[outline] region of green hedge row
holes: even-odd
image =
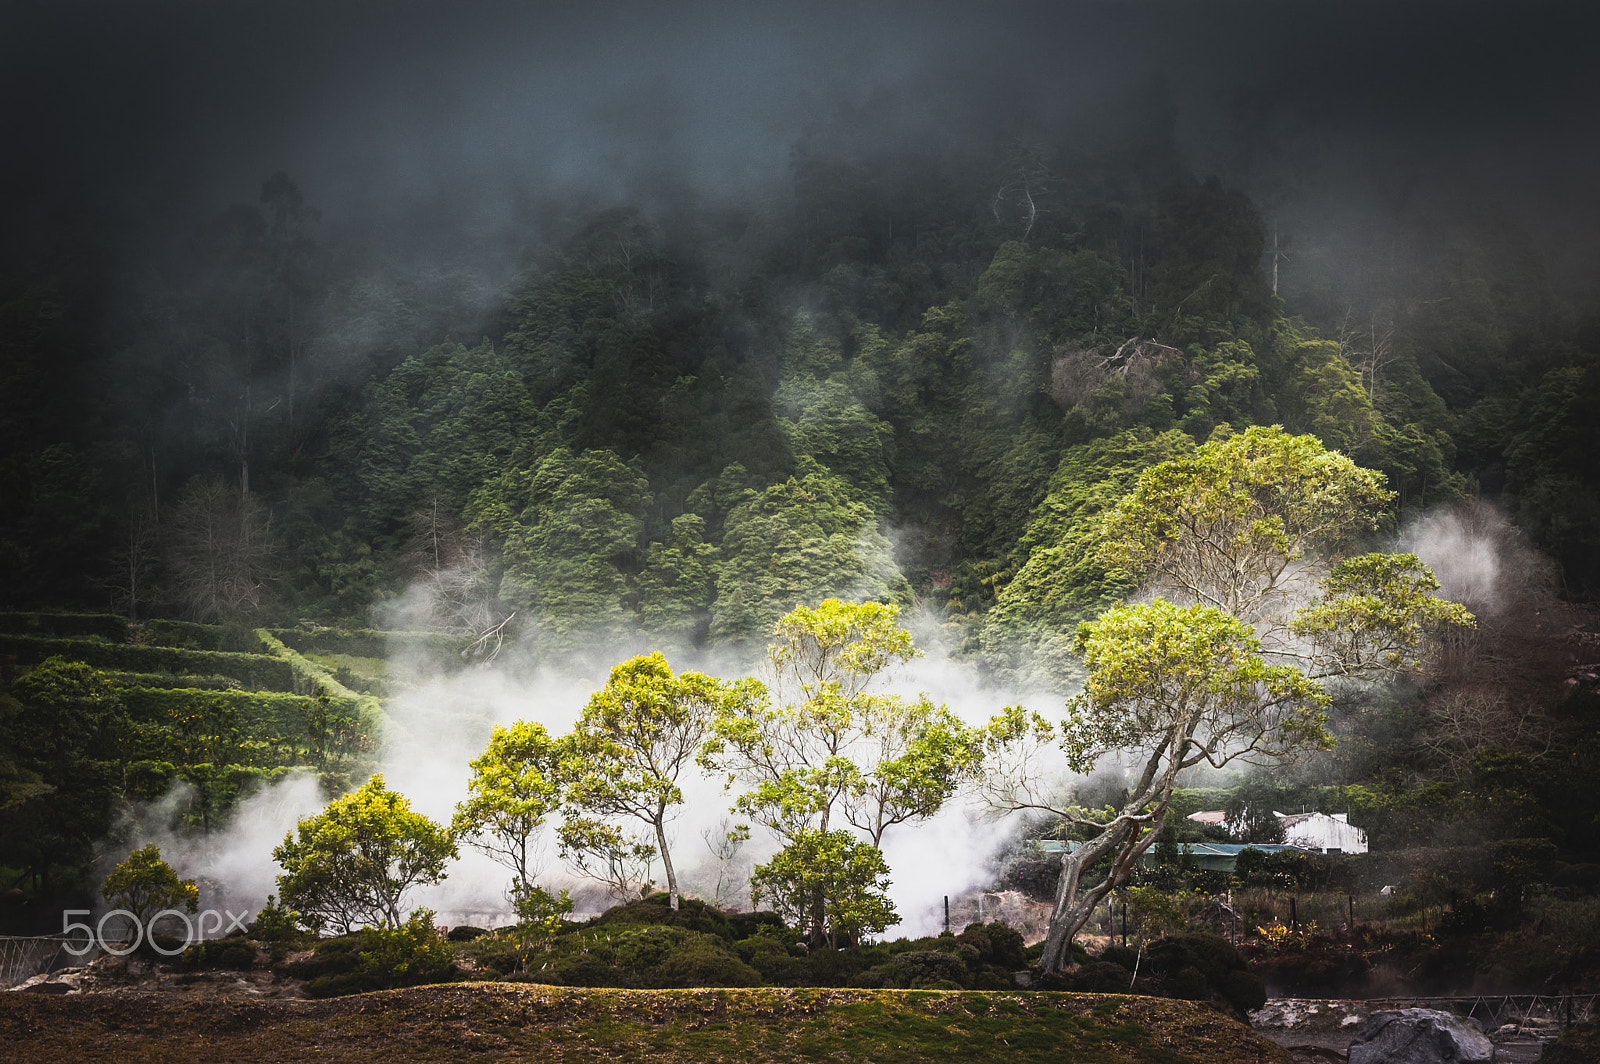
[[[232,652],[261,653],[263,648],[253,629],[245,626],[219,626],[180,621],[159,619],[146,621],[130,627],[130,637],[132,641],[182,648]]]
[[[130,762],[124,767],[123,776],[126,795],[136,800],[152,800],[167,794],[174,783],[182,781],[194,785],[203,781],[213,798],[222,797],[224,807],[256,785],[276,782],[297,771],[303,771],[303,766],[282,766],[262,767],[231,765],[218,768],[205,764],[183,764],[155,759]]]
[[[253,690],[296,691],[296,672],[282,657],[232,652],[195,650],[7,634],[0,634],[0,659],[13,655],[19,664],[36,664],[52,656],[58,656],[99,668],[133,672],[182,674],[191,673],[206,677],[225,676],[238,680],[245,687]]]
[[[64,639],[97,639],[115,643],[130,643],[188,649],[248,653],[261,653],[260,642],[251,628],[244,626],[222,626],[156,618],[133,623],[118,615],[11,612],[0,614],[0,633]]]
[[[0,633],[69,638],[99,638],[115,642],[126,642],[128,623],[126,618],[114,615],[84,614],[63,614],[28,612],[0,612]]]
[[[425,649],[443,657],[458,655],[468,641],[464,637],[425,632],[402,631],[322,629],[313,631],[300,629],[274,629],[271,633],[288,646],[301,653],[341,654],[353,657],[387,658],[392,646],[402,650]]]
[[[136,688],[185,689],[213,691],[234,691],[242,689],[240,682],[232,677],[218,675],[212,676],[200,676],[191,674],[179,675],[108,670],[102,670],[102,676],[109,682],[121,688]]]
[[[377,630],[351,630],[323,629],[312,631],[300,629],[275,629],[270,633],[287,646],[300,653],[343,654],[356,657],[383,658],[387,656],[389,633]]]
[[[131,720],[147,722],[162,722],[174,717],[210,713],[219,708],[250,723],[252,732],[298,738],[304,731],[304,721],[315,706],[315,698],[288,693],[257,691],[130,687],[118,692]]]
[[[345,686],[327,669],[297,652],[265,628],[256,632],[268,651],[292,670],[294,681],[292,689],[295,693],[314,696],[320,691],[339,702],[355,702],[362,697]]]

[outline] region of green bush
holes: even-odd
[[[575,986],[639,988],[678,988],[696,986],[753,986],[768,982],[761,972],[745,962],[721,936],[674,926],[611,924],[558,936],[548,944],[548,951],[529,960],[529,979]]]
[[[1126,994],[1130,992],[1132,977],[1130,969],[1118,963],[1097,959],[1087,964],[1081,964],[1053,978],[1041,981],[1041,989],[1059,989],[1081,992]]]
[[[1019,932],[1000,921],[994,921],[986,924],[971,924],[956,937],[956,941],[971,943],[978,951],[981,963],[996,965],[1009,971],[1015,971],[1026,966],[1026,948]]]
[[[198,942],[186,949],[181,956],[180,962],[186,970],[212,970],[219,969],[247,971],[254,967],[257,957],[256,948],[245,939],[235,937]]]
[[[966,958],[957,953],[934,950],[916,950],[898,954],[887,964],[871,970],[883,980],[878,985],[891,988],[912,989],[970,989],[974,982],[971,968]]]
[[[652,982],[654,986],[662,988],[725,987],[759,986],[765,983],[762,974],[721,945],[711,936],[700,936],[686,941],[659,962]]]
[[[1100,961],[1118,964],[1130,973],[1134,971],[1138,963],[1139,953],[1133,948],[1122,946],[1109,946],[1100,953]]]
[[[1196,932],[1160,939],[1148,948],[1144,971],[1148,971],[1153,979],[1163,981],[1164,985],[1151,988],[1153,992],[1198,1000],[1214,1000],[1226,1004],[1241,1013],[1260,1006],[1265,1001],[1265,990],[1261,980],[1250,971],[1247,963],[1227,940],[1210,933]]]
[[[680,897],[680,908],[674,911],[670,906],[670,896],[664,892],[657,892],[639,901],[611,907],[593,921],[594,926],[647,925],[682,927],[697,932],[716,935],[731,942],[735,937],[734,929],[726,915],[701,900],[687,897]],[[776,914],[767,914],[776,920]]]
[[[769,984],[779,986],[807,986],[810,971],[805,952],[796,939],[785,931],[780,922],[777,928],[765,927],[757,933],[741,939],[735,944],[739,956]]]
[[[303,937],[299,924],[299,913],[278,904],[275,896],[269,894],[266,904],[259,910],[251,928],[252,934],[262,941],[273,944],[296,941]]]
[[[783,933],[785,928],[782,918],[775,913],[768,911],[723,913],[735,941],[746,939],[758,934]]]
[[[398,929],[368,928],[354,934],[320,942],[311,958],[286,966],[286,974],[307,979],[307,995],[318,998],[448,981],[461,977],[452,950],[433,924],[434,912],[420,908]]]

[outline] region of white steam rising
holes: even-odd
[[[1510,529],[1502,517],[1480,504],[1469,507],[1454,507],[1429,514],[1410,527],[1402,538],[1403,546],[1431,568],[1440,584],[1439,595],[1463,604],[1480,616],[1492,616],[1504,609],[1507,590],[1504,586],[1504,554]]]
[[[405,687],[386,703],[388,722],[378,766],[390,788],[406,795],[416,810],[445,823],[466,794],[470,761],[484,750],[494,726],[522,720],[537,721],[554,735],[569,732],[583,706],[618,661],[648,648],[645,636],[602,649],[588,660],[538,661],[523,647],[508,647],[490,667],[432,660],[412,644],[391,647],[391,672]],[[202,881],[204,906],[259,909],[281,871],[270,855],[299,819],[319,811],[327,799],[312,775],[295,775],[260,790],[239,805],[226,828],[201,838],[171,830],[176,813],[193,799],[187,788],[178,787],[159,801],[142,805],[117,834],[123,844],[135,847],[154,840],[179,874]],[[892,876],[890,896],[903,921],[888,933],[913,936],[935,933],[943,926],[943,900],[990,884],[990,860],[1014,835],[1016,824],[991,818],[960,794],[933,819],[892,827],[883,845]],[[687,799],[669,828],[673,857],[686,893],[746,908],[751,867],[776,852],[780,844],[760,829],[738,852],[715,851],[738,818],[729,812],[735,795],[697,771],[680,782]],[[924,613],[906,616],[923,654],[888,677],[888,690],[911,697],[923,692],[973,724],[981,724],[1004,706],[1020,702],[1048,713],[1060,704],[1060,694],[1022,696],[987,685],[972,665],[954,659],[942,642],[936,619]],[[435,909],[440,923],[499,926],[511,920],[507,870],[465,844],[446,881],[408,894],[405,904]],[[602,888],[567,871],[548,836],[543,846],[541,884],[572,890],[579,912],[596,912],[611,904]],[[674,670],[696,669],[727,677],[751,674],[751,666],[684,652],[669,655]],[[105,853],[108,866],[127,851]]]

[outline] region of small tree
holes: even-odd
[[[458,837],[512,871],[511,895],[513,903],[533,889],[537,876],[539,836],[547,819],[561,808],[568,777],[566,747],[560,740],[552,738],[541,724],[519,721],[511,726],[495,726],[484,753],[470,763],[472,774],[468,784],[468,798],[457,806],[451,825]]]
[[[458,855],[452,832],[410,808],[409,799],[386,788],[379,774],[355,791],[330,802],[322,813],[303,819],[272,855],[286,871],[276,879],[283,906],[299,911],[302,921],[315,930],[329,924],[347,933],[359,926],[382,926],[397,930],[404,923],[402,899],[411,886],[442,881],[446,863]]]
[[[572,912],[574,906],[568,891],[563,890],[557,895],[536,886],[531,886],[514,898],[514,910],[518,919],[515,934],[523,968],[528,968],[530,954],[536,946],[546,943],[560,928],[566,916]]]
[[[979,750],[974,734],[949,712],[923,698],[913,701],[875,691],[888,667],[915,656],[909,634],[898,625],[898,609],[891,605],[828,600],[813,608],[796,608],[778,624],[769,651],[769,673],[778,701],[754,700],[737,712],[719,712],[702,756],[703,763],[751,786],[736,802],[735,810],[793,843],[807,832],[827,837],[839,817],[868,834],[874,847],[893,824],[934,815],[976,762]],[[826,898],[818,886],[808,917],[813,944],[828,938]]]
[[[797,924],[815,917],[817,897],[821,897],[825,931],[820,944],[835,949],[856,943],[865,935],[875,934],[900,921],[885,893],[889,887],[888,868],[878,847],[858,840],[847,830],[828,831],[802,831],[767,864],[757,866],[751,880],[752,902],[767,901],[786,921]]]
[[[128,910],[142,926],[155,913],[181,907],[191,914],[198,910],[199,890],[194,880],[181,880],[174,869],[161,858],[158,845],[152,843],[134,851],[107,876],[101,888],[102,897],[115,909]]]
[[[672,909],[679,907],[679,888],[667,835],[667,824],[684,798],[677,779],[699,753],[708,728],[716,715],[741,715],[756,701],[758,686],[751,682],[726,683],[697,672],[674,675],[664,655],[654,653],[631,658],[613,668],[607,683],[590,700],[580,716],[571,740],[575,776],[567,798],[575,808],[600,816],[634,818],[646,824],[655,838],[655,852],[662,861]]]

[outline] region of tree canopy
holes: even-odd
[[[1330,686],[1414,666],[1427,652],[1429,640],[1448,626],[1471,625],[1469,612],[1432,594],[1439,585],[1413,555],[1369,554],[1340,558],[1357,533],[1376,526],[1387,498],[1379,476],[1306,436],[1292,436],[1274,426],[1211,441],[1193,453],[1157,464],[1140,475],[1132,490],[1102,516],[1101,564],[1137,575],[1154,599],[1121,606],[1080,624],[1073,645],[1088,675],[1059,729],[1035,714],[1013,709],[991,721],[989,772],[980,785],[994,806],[1008,810],[1043,809],[1087,831],[1090,837],[1065,855],[1043,961],[1053,971],[1068,963],[1068,945],[1098,902],[1123,880],[1159,833],[1180,771],[1203,763],[1216,768],[1237,760],[1277,765],[1332,743],[1323,711],[1331,700]],[[1089,811],[1042,788],[1033,746],[1058,741],[1074,770],[1087,773],[1102,756],[1121,755],[1129,759],[1126,796],[1113,808]],[[1084,870],[1109,855],[1110,873],[1094,884],[1084,881]]]

